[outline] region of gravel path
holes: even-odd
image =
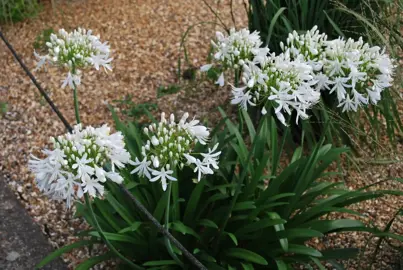
[[[111,44],[114,69],[112,73],[86,72],[82,79],[83,83],[79,89],[81,115],[83,123],[97,125],[107,122],[112,124],[109,112],[105,104],[131,94],[135,103],[150,101],[158,103],[161,109],[167,112],[176,111],[185,111],[202,116],[214,111],[217,106],[226,99],[228,91],[219,90],[206,86],[189,86],[190,90],[156,101],[156,90],[158,86],[174,83],[181,36],[188,27],[202,21],[215,21],[214,16],[201,1],[179,0],[90,0],[86,1],[65,1],[52,7],[48,4],[37,18],[3,28],[4,33],[28,66],[34,69],[33,44],[36,37],[42,30],[50,27],[71,29],[80,26],[92,29]],[[41,225],[43,231],[55,247],[62,246],[76,240],[74,232],[87,227],[83,221],[72,217],[71,213],[66,211],[63,203],[49,201],[37,191],[33,184],[33,179],[27,168],[27,161],[30,153],[38,153],[48,142],[48,137],[64,133],[63,126],[45,103],[38,95],[36,90],[4,45],[0,43],[0,101],[8,102],[8,113],[0,118],[0,171],[6,175],[8,183],[35,221]],[[71,90],[59,88],[64,75],[56,69],[49,68],[48,72],[35,72],[36,75],[70,123],[74,122],[73,104]],[[365,163],[361,163],[361,173],[350,170],[346,178],[346,183],[351,189],[381,180],[388,176],[403,177],[403,163],[375,166]],[[189,59],[196,68],[204,63],[208,50],[210,38],[219,27],[209,24],[201,27],[194,27],[188,39]],[[366,219],[383,227],[398,208],[403,206],[399,198],[390,196],[385,198],[357,206],[368,218]],[[337,238],[330,237],[324,246],[363,246],[366,240],[365,235],[355,235],[347,234]],[[248,25],[242,0],[238,0],[233,2],[237,27]],[[86,250],[80,250],[64,256],[64,260],[73,267],[88,255]],[[220,1],[219,9],[226,25],[231,25],[231,21],[229,1]],[[386,249],[378,260],[380,266],[384,262],[389,265],[398,260],[395,254]],[[395,231],[403,235],[403,224],[397,221]],[[386,183],[382,188],[403,188],[399,185]],[[364,153],[365,160],[374,159],[372,152]],[[351,262],[349,269],[357,269],[357,262]],[[389,155],[387,159],[395,159],[399,157]],[[382,269],[394,269],[389,267],[378,266]],[[398,152],[403,153],[401,144]]]

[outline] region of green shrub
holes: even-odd
[[[17,22],[36,15],[40,8],[39,0],[0,0],[0,23],[5,22],[9,23],[12,22]]]
[[[268,116],[261,119],[256,131],[248,115],[243,113],[244,127],[237,126],[226,117],[213,129],[211,144],[220,143],[221,158],[218,172],[203,179],[197,184],[193,170],[186,167],[175,172],[178,180],[170,183],[173,192],[163,191],[159,183],[150,183],[147,179],[130,174],[130,169],[124,169],[120,174],[125,178],[124,186],[191,252],[209,269],[291,269],[294,264],[315,265],[324,270],[323,261],[337,264],[334,260],[350,258],[357,254],[357,249],[318,250],[305,244],[308,239],[320,238],[329,233],[348,231],[369,231],[376,235],[381,232],[365,226],[362,222],[352,219],[328,220],[328,214],[338,212],[360,215],[346,207],[358,202],[380,197],[386,194],[402,195],[397,191],[365,191],[365,188],[351,192],[340,182],[329,179],[341,173],[328,170],[348,149],[318,144],[309,155],[303,156],[301,147],[294,150],[286,166],[280,167],[280,157],[284,154],[282,148],[284,141],[278,139],[275,121]],[[77,203],[77,214],[84,217],[91,226],[92,230],[79,233],[84,239],[49,255],[40,265],[44,264],[64,252],[80,246],[88,246],[101,242],[99,226],[103,234],[121,254],[131,261],[132,269],[172,269],[191,268],[190,264],[179,250],[165,238],[123,192],[119,185],[109,182],[107,186],[109,191],[103,200],[95,199],[92,205]],[[127,146],[133,157],[140,152],[143,139],[135,125],[121,123],[115,114],[116,127],[125,135]],[[83,269],[115,256],[112,251],[92,258],[82,264]],[[247,129],[248,140],[243,139],[242,128]],[[403,238],[389,233],[386,237]],[[195,152],[204,147],[199,145]]]

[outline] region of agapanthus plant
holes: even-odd
[[[313,77],[312,67],[305,62],[302,57],[291,59],[290,54],[290,50],[277,56],[273,55],[255,57],[254,61],[247,61],[243,66],[242,80],[244,87],[233,87],[232,91],[233,95],[232,104],[240,104],[242,109],[247,110],[247,105],[262,107],[262,115],[267,113],[267,104],[272,100],[276,116],[286,126],[286,120],[283,114],[285,112],[290,115],[294,109],[297,113],[297,123],[299,118],[304,119],[308,118],[306,111],[319,101],[320,97],[320,93],[314,89],[316,82]]]
[[[44,149],[42,153],[46,156],[43,160],[32,155],[29,164],[29,168],[35,175],[36,184],[40,190],[52,198],[59,200],[66,199],[67,207],[71,206],[72,201],[83,196],[84,193],[88,193],[92,197],[102,197],[104,193],[104,188],[103,183],[110,181],[121,183],[123,179],[116,170],[116,168],[123,168],[130,160],[130,155],[125,149],[124,138],[120,132],[110,134],[110,128],[106,125],[96,128],[89,126],[84,129],[79,124],[74,127],[73,132],[57,137],[50,137],[53,144],[53,150]],[[110,165],[111,171],[105,170],[105,165]]]
[[[175,122],[175,118],[172,113],[168,119],[165,118],[165,113],[161,113],[161,120],[158,124],[154,123],[143,129],[144,133],[148,138],[141,151],[142,156],[140,159],[136,157],[135,161],[130,163],[136,167],[131,173],[146,177],[152,182],[160,181],[164,192],[168,185],[168,181],[177,181],[174,174],[175,167],[183,168],[185,165],[193,167],[194,171],[198,173],[198,181],[200,181],[202,175],[213,174],[213,169],[218,169],[218,160],[221,152],[217,151],[218,143],[206,153],[197,153],[193,151],[195,144],[199,143],[205,145],[209,137],[209,131],[205,126],[199,125],[199,121],[194,119],[188,122],[189,113],[185,113],[182,117],[179,122]]]
[[[66,69],[68,71],[67,76],[64,80],[62,85],[63,89],[67,85],[73,88],[81,83],[80,75],[82,70],[93,66],[97,71],[101,67],[103,67],[105,71],[112,70],[110,64],[113,59],[109,57],[110,53],[110,48],[107,42],[101,42],[99,36],[92,35],[92,31],[80,28],[67,33],[64,29],[60,29],[57,34],[50,34],[50,41],[45,43],[48,49],[48,55],[40,55],[35,52],[34,53],[38,61],[37,68],[41,67],[47,63]]]
[[[237,32],[233,27],[227,37],[222,32],[216,32],[216,41],[211,41],[213,49],[213,56],[214,60],[212,64],[207,64],[201,67],[201,71],[206,72],[214,65],[221,72],[216,84],[223,86],[225,85],[224,72],[228,69],[233,69],[237,70],[242,67],[242,62],[253,59],[255,57],[261,55],[265,55],[269,52],[267,48],[261,48],[262,42],[257,31],[251,32],[247,29],[242,29]]]

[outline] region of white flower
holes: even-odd
[[[110,64],[113,59],[111,58],[105,58],[105,56],[103,55],[97,54],[99,55],[92,55],[92,56],[88,58],[89,62],[93,65],[96,70],[100,70],[99,69],[101,65],[107,73],[108,69],[110,71],[112,71],[112,68]]]
[[[369,97],[369,101],[370,100],[372,104],[377,104],[381,99],[381,92],[377,90],[379,89],[373,88],[368,88],[367,91]]]
[[[208,139],[209,135],[209,131],[208,130],[205,126],[199,125],[198,126],[199,120],[197,120],[193,119],[193,120],[186,124],[182,125],[182,128],[186,130],[189,134],[197,139],[199,143],[203,144],[204,145]]]
[[[213,65],[214,64],[205,64],[207,65],[203,65],[200,69],[202,72],[206,72],[210,70]]]
[[[174,171],[170,170],[165,171],[165,168],[163,168],[159,171],[155,170],[152,171],[153,176],[154,175],[156,176],[150,179],[150,182],[154,182],[158,180],[161,180],[162,187],[164,191],[166,190],[167,186],[167,180],[173,181],[177,181],[177,179],[172,176],[173,172]]]
[[[221,153],[221,151],[215,152],[215,153],[213,152],[217,150],[219,144],[217,142],[212,149],[208,148],[209,152],[207,153],[201,153],[201,154],[204,158],[202,162],[208,166],[208,167],[212,166],[214,169],[218,169],[218,160]]]
[[[115,172],[106,172],[106,177],[112,181],[118,184],[121,184],[123,182],[123,178],[122,177],[119,173]]]
[[[41,67],[46,63],[50,63],[54,65],[68,70],[68,74],[66,78],[63,82],[62,87],[69,85],[72,89],[74,86],[73,81],[76,85],[76,86],[80,84],[79,74],[81,69],[85,69],[92,66],[97,70],[102,66],[105,71],[112,70],[111,65],[112,58],[109,57],[110,49],[106,42],[102,43],[97,36],[92,35],[92,31],[79,28],[69,33],[62,29],[60,29],[57,34],[53,33],[50,36],[50,41],[46,43],[48,50],[48,54],[42,56],[34,52],[35,57],[38,59],[37,69]]]
[[[329,86],[335,83],[329,79],[329,77],[321,72],[314,75],[314,80],[317,82],[315,88],[316,91],[325,90],[330,90]]]
[[[151,163],[152,162],[147,160],[147,157],[143,157],[145,158],[140,162],[137,157],[135,160],[136,161],[129,163],[132,165],[137,166],[133,171],[132,169],[131,174],[137,173],[141,176],[145,176],[149,179],[151,179],[151,175],[150,173],[151,169],[150,167]]]
[[[342,77],[336,77],[334,80],[334,85],[330,91],[330,93],[336,92],[337,96],[339,102],[343,101],[346,97],[346,92],[347,94],[346,87],[347,89],[350,85],[347,84],[348,78]]]
[[[104,192],[104,186],[94,179],[90,178],[89,178],[84,182],[82,184],[84,193],[88,193],[90,196],[95,197],[103,196]]]
[[[212,169],[210,169],[209,164],[206,163],[201,161],[201,160],[194,157],[190,155],[186,154],[184,154],[187,160],[188,165],[193,164],[195,165],[194,172],[198,172],[198,182],[200,182],[202,175],[208,174],[212,174],[214,173]]]
[[[221,87],[224,86],[225,82],[224,77],[224,73],[222,72],[219,77],[217,81],[214,83],[217,84]]]
[[[85,154],[81,157],[76,157],[75,160],[76,163],[72,165],[72,169],[76,169],[77,171],[77,177],[81,178],[84,181],[90,178],[90,175],[94,174],[95,170],[93,167],[86,165],[93,162],[93,159],[87,159],[87,153],[83,153]]]
[[[81,79],[79,74],[73,74],[70,72],[68,72],[67,77],[63,80],[62,87],[63,88],[64,88],[68,85],[69,87],[73,89],[75,87],[76,87],[81,84]]]
[[[365,72],[360,72],[355,66],[351,66],[350,69],[351,70],[349,76],[350,81],[351,79],[351,86],[354,90],[357,83],[358,82],[367,80],[366,79],[367,73]]]
[[[250,91],[248,91],[244,93],[244,90],[248,87],[243,87],[239,88],[233,87],[232,94],[233,94],[233,98],[231,100],[231,104],[235,105],[237,104],[241,105],[240,106],[243,110],[247,110],[247,108],[248,104],[252,106],[256,106],[256,104],[252,102],[252,100],[253,96],[250,93]]]
[[[49,61],[47,56],[43,56],[39,55],[34,49],[34,55],[38,62],[37,63],[37,67],[34,69],[37,70],[39,69],[43,66]]]
[[[339,107],[343,107],[342,112],[349,111],[357,111],[357,105],[355,101],[349,98],[351,97],[348,94],[347,96],[338,106]]]
[[[71,202],[77,198],[81,198],[84,193],[88,193],[91,197],[99,197],[104,195],[104,188],[103,183],[109,180],[119,184],[123,182],[123,178],[115,170],[115,166],[122,169],[130,160],[130,155],[125,149],[124,139],[120,132],[110,134],[110,129],[105,125],[98,128],[89,127],[82,129],[81,125],[76,125],[71,134],[67,134],[54,138],[50,138],[53,144],[54,150],[44,150],[43,152],[46,157],[44,159],[40,159],[33,156],[29,162],[29,168],[35,175],[37,185],[39,189],[47,195],[54,199],[66,199],[67,207],[71,207]],[[105,171],[104,166],[109,163],[112,168],[112,172]]]

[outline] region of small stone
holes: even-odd
[[[20,254],[19,253],[15,251],[11,251],[11,252],[7,254],[6,260],[10,261],[14,261],[20,257]]]

